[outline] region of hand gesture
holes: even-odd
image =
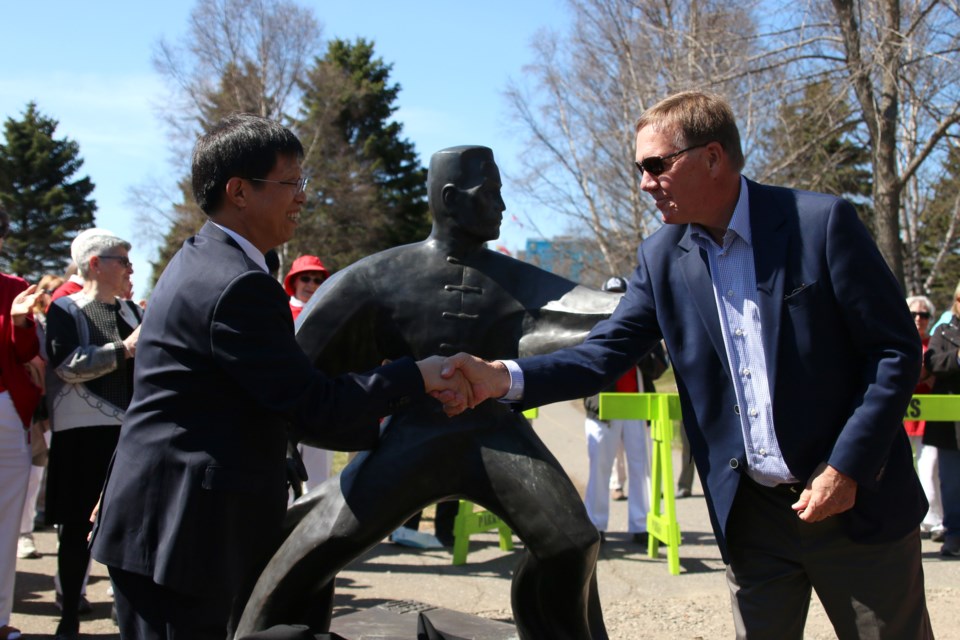
[[[848,510],[853,507],[856,497],[857,485],[856,481],[825,463],[821,463],[814,472],[796,503],[791,506],[805,522],[817,522]]]
[[[463,375],[470,384],[472,398],[470,409],[490,398],[499,398],[505,396],[510,389],[510,375],[505,365],[500,361],[486,361],[466,353],[462,352],[449,358],[444,362],[441,375],[446,378],[454,377],[458,372]]]
[[[123,344],[125,351],[126,358],[135,358],[136,351],[140,330],[142,324],[137,326],[129,336],[123,340]]]
[[[432,356],[417,362],[417,364],[423,377],[426,392],[443,404],[445,413],[449,416],[457,415],[466,409],[475,406],[472,395],[471,386],[463,375],[455,372],[447,376],[441,376],[441,368],[446,360],[440,356]]]
[[[35,284],[28,287],[16,296],[11,304],[10,314],[14,324],[19,327],[25,326],[27,318],[32,312],[33,307],[41,293]]]

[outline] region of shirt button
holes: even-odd
[[[758,410],[754,408],[749,411],[749,415],[752,417],[754,417],[758,416]]]
[[[768,454],[767,453],[764,447],[759,449],[759,454],[763,457],[764,457]]]
[[[749,378],[751,376],[751,372],[749,368],[744,368],[742,371],[742,375],[745,377]]]
[[[745,333],[743,329],[739,328],[735,330],[735,335],[738,336],[743,336]]]

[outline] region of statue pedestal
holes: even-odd
[[[435,637],[453,640],[472,638],[478,640],[516,640],[520,637],[514,625],[471,615],[414,601],[396,601],[387,603],[362,611],[332,618],[330,630],[349,640],[373,639],[380,640],[415,640],[418,636],[418,620],[422,614],[437,633]]]

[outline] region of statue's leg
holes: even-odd
[[[375,545],[413,514],[444,494],[446,487],[438,478],[423,480],[437,471],[434,459],[442,449],[443,430],[411,427],[404,429],[397,425],[385,434],[378,449],[354,460],[340,475],[330,479],[307,496],[310,507],[296,511],[292,520],[300,520],[261,574],[239,620],[236,638],[278,624],[307,624],[314,631],[327,631],[332,606],[333,580],[341,569]]]
[[[589,519],[579,494],[557,461],[526,422],[507,429],[496,429],[485,436],[482,457],[492,494],[487,503],[483,497],[477,499],[503,518],[524,542],[527,550],[514,574],[512,594],[514,617],[522,639],[546,638],[580,640],[603,640],[607,638],[596,587],[595,569],[599,545],[599,534]]]

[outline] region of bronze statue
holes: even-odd
[[[339,570],[387,536],[414,512],[444,499],[468,498],[502,517],[527,547],[514,574],[512,593],[514,617],[521,638],[596,639],[607,638],[596,590],[595,565],[600,539],[573,484],[522,415],[492,400],[450,419],[437,402],[426,401],[399,408],[387,421],[377,449],[360,454],[344,471],[298,501],[288,513],[289,536],[262,573],[238,624],[237,638],[279,624],[303,623],[320,632],[329,629],[334,578]],[[484,247],[485,242],[498,238],[504,208],[499,171],[490,149],[476,145],[444,149],[432,157],[428,176],[429,204],[435,220],[428,240],[374,254],[337,273],[317,291],[301,315],[296,339],[314,363],[329,375],[367,369],[400,356],[452,355],[463,350],[491,360],[547,351],[582,340],[596,321],[612,313],[619,296],[587,288]]]

